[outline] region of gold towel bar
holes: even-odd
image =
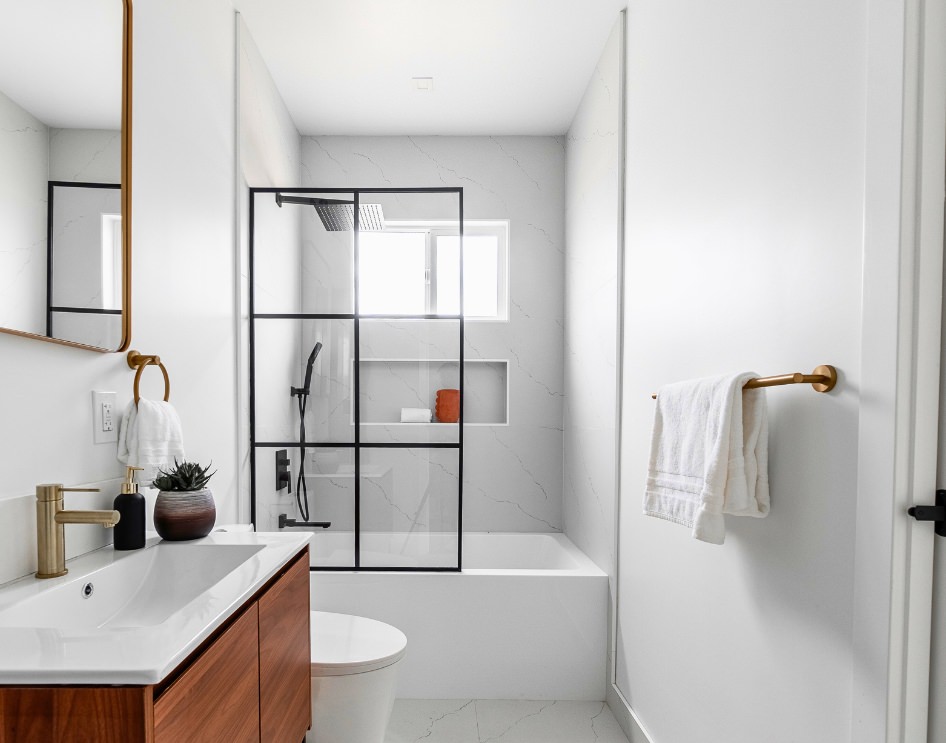
[[[155,355],[145,355],[140,353],[135,350],[130,350],[127,355],[127,360],[128,366],[132,369],[136,369],[133,388],[134,392],[134,400],[137,406],[140,399],[139,385],[143,370],[150,365],[155,365],[159,367],[164,376],[165,388],[164,401],[168,401],[170,392],[170,383],[168,373],[159,356]]]
[[[792,373],[768,377],[762,377],[749,380],[744,386],[744,389],[749,389],[792,384],[799,384],[810,383],[815,391],[824,393],[832,390],[836,385],[838,377],[836,367],[829,365],[818,365],[811,374]],[[653,394],[651,399],[656,399],[657,395]]]

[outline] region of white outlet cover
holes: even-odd
[[[92,391],[92,408],[93,440],[94,444],[101,444],[118,443],[118,418],[121,414],[117,411],[116,400],[116,393],[108,391]],[[106,431],[103,422],[103,404],[109,404],[111,408],[112,422],[111,430]]]

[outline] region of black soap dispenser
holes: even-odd
[[[131,550],[140,549],[145,546],[145,533],[146,507],[145,498],[138,492],[138,484],[135,480],[135,472],[143,468],[128,466],[126,476],[121,488],[121,494],[115,498],[113,507],[120,515],[120,519],[114,528],[114,549],[119,550]]]

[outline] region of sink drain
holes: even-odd
[[[82,587],[82,593],[83,597],[87,599],[91,597],[94,591],[94,587],[93,583],[89,582]]]

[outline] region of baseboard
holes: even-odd
[[[627,737],[630,743],[656,743],[647,732],[621,692],[612,682],[607,688],[607,704]]]

